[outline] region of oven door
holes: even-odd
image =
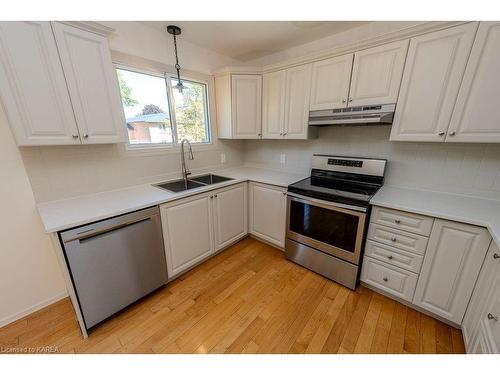
[[[307,197],[292,193],[288,193],[287,206],[287,238],[335,256],[354,264],[359,264],[366,219],[366,209],[359,207],[353,207]]]

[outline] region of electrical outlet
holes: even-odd
[[[220,156],[221,164],[225,164],[226,162],[226,155],[225,153],[221,153]]]
[[[281,155],[280,153],[280,163],[281,165],[285,165],[286,161],[286,154],[282,153]]]

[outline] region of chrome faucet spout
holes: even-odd
[[[188,139],[183,139],[181,142],[181,166],[183,175],[183,179],[187,185],[187,176],[191,174],[186,164],[185,155],[185,151],[184,146],[186,142],[188,145],[188,153],[189,151],[188,158],[190,160],[194,160],[194,157],[191,144]]]

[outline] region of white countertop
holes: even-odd
[[[251,181],[285,187],[308,176],[264,169],[248,167],[239,167],[213,172],[218,175],[233,178],[233,180],[202,187],[183,192],[173,193],[147,184],[66,199],[41,203],[37,205],[38,210],[47,233],[55,232],[100,220],[144,208],[164,203],[184,197],[246,181]]]
[[[482,226],[488,228],[495,242],[500,246],[500,201],[469,196],[430,191],[383,186],[370,201],[371,204],[440,218]]]

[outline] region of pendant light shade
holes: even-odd
[[[181,30],[182,29],[177,26],[173,25],[168,25],[167,28],[167,32],[173,36],[174,45],[175,57],[176,61],[175,68],[177,72],[177,76],[178,82],[175,87],[181,94],[184,88],[185,88],[182,83],[180,76],[180,67],[178,59],[177,44],[176,37],[181,34]]]

